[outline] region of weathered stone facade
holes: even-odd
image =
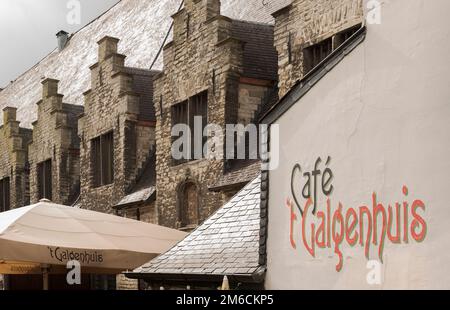
[[[155,204],[156,192],[155,188],[156,178],[155,174],[156,172],[155,164],[156,160],[155,155],[154,149],[138,178],[135,185],[129,193],[119,203],[114,206],[117,215],[149,223],[158,223],[157,215],[155,211]]]
[[[91,89],[85,93],[85,113],[79,120],[79,134],[81,141],[80,161],[81,165],[81,194],[79,204],[82,208],[108,213],[116,212],[113,208],[118,202],[130,192],[152,153],[155,144],[154,115],[152,104],[152,83],[154,72],[138,69],[124,67],[125,56],[117,53],[119,40],[111,37],[106,37],[98,42],[99,46],[98,62],[91,66]],[[104,134],[112,131],[113,143],[113,181],[109,184],[95,187],[94,178],[96,171],[93,165],[93,150],[92,140]],[[148,208],[150,212],[154,212],[154,208]]]
[[[275,43],[278,53],[279,96],[281,97],[286,94],[293,85],[306,74],[304,67],[304,49],[331,37],[336,48],[336,40],[333,36],[342,31],[362,23],[364,17],[362,0],[293,0],[290,5],[278,11],[273,14],[276,20],[275,25]]]
[[[29,173],[27,164],[28,156],[28,144],[31,139],[32,131],[19,126],[16,116],[17,109],[12,107],[7,107],[3,109],[3,124],[0,128],[0,181],[9,177],[10,187],[10,210],[28,205],[30,201],[28,182]]]
[[[201,93],[207,93],[207,124],[215,124],[224,129],[226,124],[235,124],[239,122],[247,124],[254,120],[256,114],[268,91],[276,82],[276,52],[273,46],[273,26],[236,21],[220,15],[220,0],[186,0],[183,9],[174,15],[173,41],[164,47],[164,72],[155,79],[155,91],[154,100],[157,118],[156,136],[157,140],[157,205],[160,224],[188,230],[198,225],[225,202],[221,193],[209,191],[209,187],[225,172],[225,160],[200,159],[176,165],[172,158],[171,150],[172,142],[171,129],[174,121],[173,106]],[[189,207],[195,209],[194,224],[187,227],[182,227],[181,212],[181,196],[188,200]],[[216,144],[212,147],[221,151],[224,147],[224,136],[216,136]]]
[[[37,103],[38,111],[38,118],[33,124],[33,136],[29,146],[28,158],[30,167],[30,185],[31,203],[37,203],[41,197],[39,197],[38,170],[38,165],[44,161],[51,160],[51,169],[52,195],[51,200],[56,203],[70,205],[77,199],[79,194],[80,180],[79,151],[80,143],[77,130],[78,126],[78,116],[83,113],[83,107],[63,103],[63,95],[58,94],[58,81],[53,79],[47,79],[42,82],[43,86],[43,93],[42,100]]]

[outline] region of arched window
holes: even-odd
[[[181,227],[187,228],[193,226],[199,225],[199,200],[198,189],[195,183],[191,182],[186,182],[180,186],[178,203],[179,207],[179,220]]]

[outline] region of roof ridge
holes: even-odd
[[[154,266],[159,264],[161,259],[175,251],[178,251],[185,246],[185,243],[194,242],[200,240],[205,240],[200,236],[205,234],[209,230],[221,229],[217,227],[213,229],[213,225],[223,220],[225,215],[229,214],[230,210],[243,207],[239,204],[245,203],[249,204],[247,196],[256,194],[254,192],[256,188],[260,192],[261,180],[261,174],[260,174],[255,178],[232,198],[232,199],[212,214],[200,225],[182,240],[176,244],[171,248],[143,265],[137,268],[132,272],[127,274],[128,277],[138,277],[137,274],[143,274],[148,275],[152,274],[157,275],[172,274],[174,273],[158,272],[149,272],[148,269],[160,269],[162,266]],[[247,272],[237,272],[235,275],[252,278],[252,281],[256,283],[260,281],[261,277],[252,277],[263,267],[259,263],[259,257],[253,262],[249,262],[250,266],[229,266],[230,270],[239,269],[247,269]],[[223,276],[222,272],[216,273],[206,273],[205,276]],[[257,247],[255,243],[254,253],[250,255],[259,255],[259,242]],[[224,231],[218,232],[214,232],[214,234],[232,234]],[[258,214],[252,214],[255,218],[253,221],[260,218],[259,211]],[[236,248],[228,244],[227,249],[231,251]],[[183,273],[183,275],[195,275],[199,273]],[[192,256],[193,253],[187,253],[184,255]],[[258,227],[257,232],[259,238],[260,229]],[[226,274],[232,277],[231,271]],[[235,214],[234,216],[242,217],[242,215]],[[248,240],[244,242],[252,243],[253,241]],[[208,267],[204,266],[198,268],[204,268],[208,269]],[[256,234],[256,229],[255,231],[250,231]],[[253,264],[258,264],[258,266],[254,266]],[[189,269],[189,267],[184,267],[185,269]],[[259,195],[257,199],[259,202]],[[259,210],[260,206],[257,207]],[[241,237],[245,238],[249,237]]]

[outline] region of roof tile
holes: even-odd
[[[133,273],[160,274],[190,274],[194,273],[209,274],[225,274],[230,275],[237,274],[241,275],[245,274],[252,275],[259,267],[259,252],[260,206],[258,193],[260,186],[260,177],[257,177],[232,199],[226,206],[227,211],[222,215],[223,208],[214,214],[203,224],[199,228],[189,235],[175,247],[141,267],[137,268]],[[230,224],[224,223],[224,219],[230,214],[235,218]],[[251,195],[251,199],[246,199],[249,203],[243,205],[239,203],[247,195]],[[169,257],[176,257],[176,260],[166,259]],[[243,212],[248,215],[242,216]],[[246,213],[251,210],[251,214]]]
[[[50,53],[42,60],[4,88],[0,93],[0,109],[9,106],[18,107],[18,119],[24,127],[31,128],[31,124],[36,118],[35,102],[39,101],[41,94],[41,79],[45,77],[60,79],[60,90],[69,104],[83,105],[83,94],[90,86],[90,73],[89,66],[95,63],[97,59],[97,41],[107,35],[121,39],[119,46],[119,52],[127,56],[126,66],[146,69],[150,67],[166,35],[172,21],[170,17],[179,7],[181,0],[121,0],[114,7],[71,36],[66,48],[60,52],[56,49]],[[234,19],[273,24],[274,19],[270,14],[286,5],[290,0],[221,0],[221,11],[223,15]],[[159,57],[153,69],[162,69],[162,57]],[[146,106],[151,109],[145,111],[150,118],[152,114],[151,107]],[[148,82],[138,80],[139,87]],[[261,55],[256,59],[263,59],[268,55]],[[254,54],[248,53],[249,57]]]

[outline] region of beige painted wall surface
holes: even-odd
[[[267,289],[450,289],[450,52],[450,19],[446,16],[450,10],[450,0],[392,0],[383,2],[381,25],[369,25],[366,40],[325,77],[304,97],[278,120],[280,127],[280,167],[270,173]],[[352,248],[345,240],[340,247],[343,254],[342,271],[336,272],[338,257],[333,249],[316,249],[315,258],[311,256],[303,246],[299,210],[294,208],[298,219],[294,225],[295,250],[290,243],[290,212],[285,199],[291,199],[291,172],[295,164],[300,164],[304,172],[313,170],[316,159],[320,156],[323,161],[319,168],[323,171],[327,156],[331,157],[330,167],[334,174],[333,184],[334,190],[330,196],[332,213],[336,210],[340,201],[343,205],[343,211],[365,205],[372,209],[372,193],[377,192],[378,201],[386,207],[407,201],[410,206],[417,198],[424,202],[426,210],[418,209],[417,213],[426,220],[427,233],[424,241],[419,243],[412,239],[409,232],[409,243],[394,244],[386,239],[380,273],[382,277],[380,285],[369,285],[366,278],[369,273],[363,247],[358,244]],[[320,192],[320,177],[318,181],[318,211],[326,211],[326,197]],[[371,243],[369,260],[376,260],[378,248]],[[308,239],[313,216],[309,212],[306,230]],[[401,192],[405,184],[409,190],[408,198]],[[409,216],[408,232],[413,218]],[[300,206],[306,199],[300,198]]]

